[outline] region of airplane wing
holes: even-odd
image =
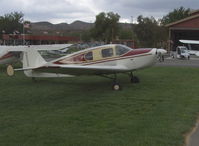
[[[199,52],[196,52],[195,55],[199,57]]]
[[[72,45],[74,44],[53,44],[51,45],[31,45],[28,47],[35,49],[39,51],[44,50],[58,50],[66,48],[71,46]]]
[[[53,66],[45,66],[34,68],[35,67],[30,67],[19,69],[15,69],[15,71],[23,71],[32,70],[38,72],[47,72],[52,73],[61,72],[62,74],[79,75],[98,74],[109,74],[117,72],[123,72],[127,70],[128,70],[128,68],[124,66],[96,66],[92,65],[88,66],[76,65],[58,65]]]
[[[28,49],[35,49],[39,51],[44,50],[59,50],[65,48],[66,48],[72,45],[73,44],[53,44],[51,45],[38,45],[22,46],[0,46],[0,49],[4,49],[8,51],[6,52],[17,52],[26,51]]]
[[[103,66],[89,65],[91,66],[87,65],[86,66],[74,65],[59,65],[59,67],[69,71],[70,70],[79,70],[83,71],[81,70],[90,71],[88,70],[95,71],[104,71],[111,72],[118,71],[116,72],[121,71],[126,71],[127,69],[127,67],[121,65],[119,66],[120,65],[114,66],[109,65],[111,66]]]
[[[199,44],[199,41],[197,40],[178,40],[182,43],[191,44]]]

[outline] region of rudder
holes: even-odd
[[[37,50],[33,49],[27,49],[27,51],[24,51],[23,54],[23,58],[22,62],[23,64],[23,68],[31,68],[29,67],[34,68],[39,67],[47,63],[44,59],[39,53]]]

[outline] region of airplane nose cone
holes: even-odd
[[[157,49],[157,53],[159,54],[163,54],[162,55],[167,53],[168,52],[164,49]]]
[[[153,48],[152,51],[153,56],[154,55],[158,55],[158,52],[156,48]]]

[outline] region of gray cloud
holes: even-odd
[[[122,17],[126,19],[130,19],[131,15],[133,18],[137,18],[138,15],[151,16],[153,16],[157,18],[161,18],[162,17],[175,8],[180,8],[178,7],[182,6],[186,8],[197,9],[199,8],[199,5],[198,0],[165,0],[167,1],[163,0],[120,0],[114,1],[116,0],[111,0],[105,1],[107,0],[102,0],[96,3],[99,5],[103,8],[103,10],[113,11],[119,13]]]
[[[76,1],[72,0],[18,0],[0,0],[0,7],[1,5],[0,13],[1,15],[15,11],[22,11],[25,15],[25,19],[33,21],[49,21],[53,23],[67,22],[70,23],[76,20],[80,20],[90,22],[95,20],[95,15],[103,11],[107,12],[112,11],[119,14],[121,16],[121,20],[129,21],[133,17],[135,21],[135,19],[138,15],[149,16],[153,16],[156,18],[160,18],[164,15],[171,11],[175,8],[182,6],[186,8],[199,9],[199,4],[197,0],[166,0],[168,1],[162,0],[122,0],[97,0],[99,1],[91,0],[80,0]]]

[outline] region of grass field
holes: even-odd
[[[36,82],[32,82],[30,78],[26,78],[22,72],[18,73],[13,77],[8,77],[2,72],[0,72],[0,145],[5,146],[36,146],[40,145],[55,146],[79,145],[90,146],[111,146],[182,146],[184,142],[184,134],[189,131],[194,124],[197,115],[199,111],[199,68],[152,67],[135,73],[141,78],[141,83],[137,84],[131,84],[127,75],[120,75],[120,82],[123,87],[123,91],[112,91],[111,88],[112,81],[104,78],[90,76],[86,77],[46,79],[40,79]]]

